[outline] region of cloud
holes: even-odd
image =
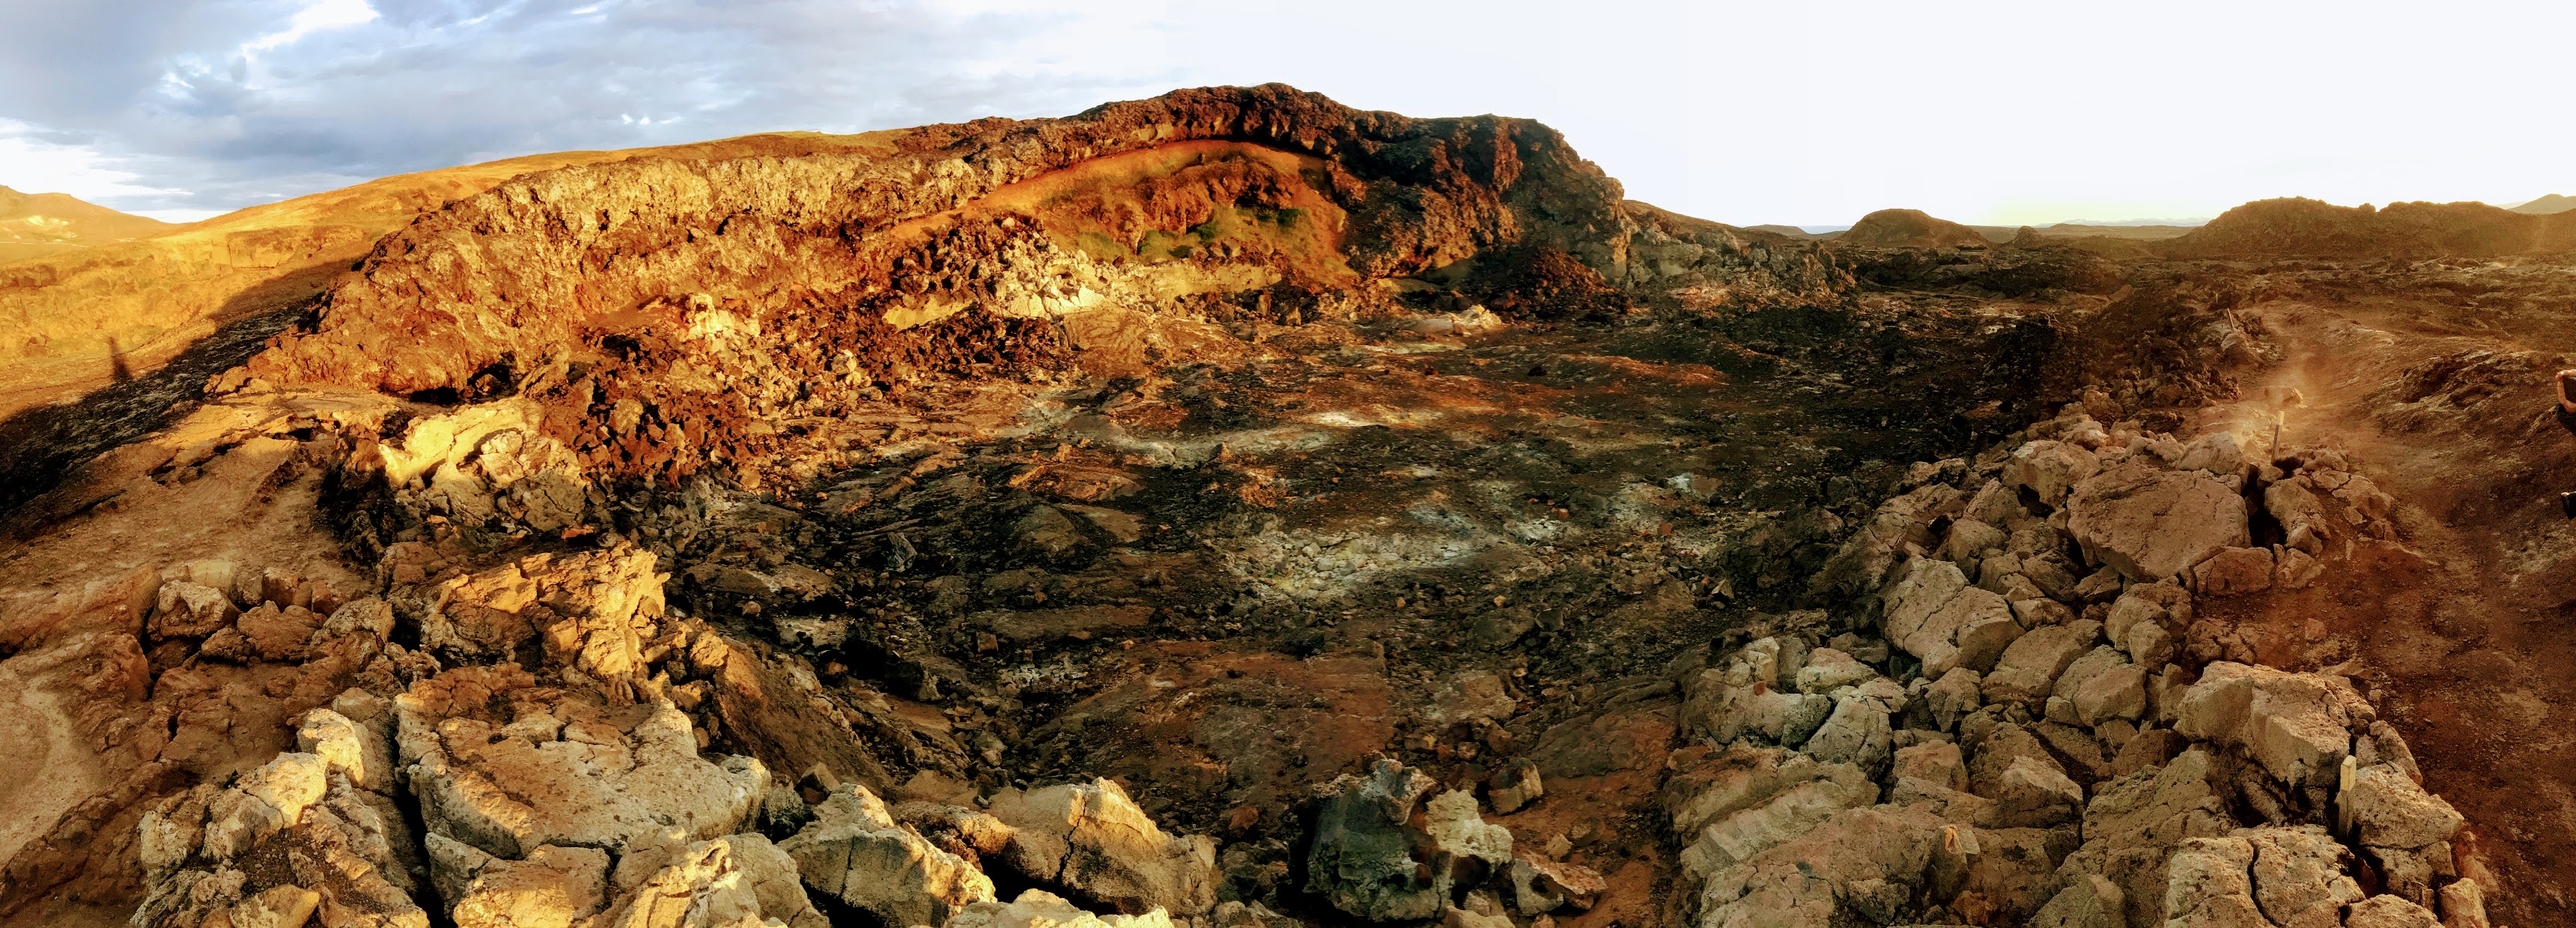
[[[228,210],[392,174],[539,152],[668,144],[790,128],[845,132],[979,118],[1059,115],[1185,86],[1283,81],[1359,106],[1427,116],[1496,112],[1547,121],[1643,200],[1728,222],[1847,223],[1871,209],[1904,205],[1969,222],[2212,214],[2250,198],[2301,194],[2345,202],[2464,198],[2523,199],[2570,185],[2561,153],[2576,146],[2576,125],[2551,114],[2564,79],[2551,56],[2500,50],[2487,23],[2514,20],[2528,36],[2576,28],[2576,8],[2468,0],[2442,17],[2396,3],[2354,2],[2327,17],[2295,6],[2180,0],[2153,9],[2022,0],[1959,7],[1881,0],[1825,5],[1723,0],[1392,2],[1385,0],[1132,0],[1108,6],[1005,0],[125,0],[115,3],[0,3],[0,115],[9,125],[0,182],[26,189],[35,179],[125,210]]]
[[[1089,28],[1044,8],[800,0],[753,5],[685,0],[516,0],[322,0],[307,4],[243,4],[221,17],[176,8],[160,11],[201,23],[188,42],[127,35],[91,56],[21,59],[49,42],[77,42],[143,26],[153,11],[114,13],[106,5],[62,4],[60,16],[12,12],[24,30],[2,52],[39,92],[0,99],[0,116],[19,121],[19,138],[42,132],[81,138],[88,173],[52,171],[48,183],[120,208],[224,210],[393,174],[542,151],[665,144],[779,129],[849,131],[998,115],[1025,116],[1072,112],[1113,93],[1146,93],[1153,72],[1092,59],[1068,69],[1054,45]]]

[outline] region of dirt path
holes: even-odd
[[[2269,311],[2287,357],[2267,377],[2257,398],[2227,411],[2242,434],[2268,439],[2270,414],[2278,410],[2282,448],[2332,444],[2352,451],[2360,471],[2398,499],[2403,546],[2363,547],[2346,570],[2309,591],[2256,599],[2238,620],[2259,623],[2267,636],[2266,657],[2310,665],[2357,654],[2386,714],[2412,744],[2428,783],[2469,818],[2479,859],[2494,871],[2505,891],[2490,902],[2498,926],[2576,924],[2576,673],[2576,639],[2566,628],[2576,612],[2576,543],[2557,510],[2552,473],[2576,474],[2576,441],[2530,427],[2544,384],[2505,382],[2492,402],[2473,402],[2461,416],[2412,417],[2391,389],[2413,364],[2466,351],[2556,350],[2567,347],[2520,343],[2502,331],[2445,331],[2435,306],[2297,306]]]
[[[44,835],[69,807],[111,785],[90,746],[78,734],[77,722],[67,711],[50,673],[81,649],[73,647],[17,656],[0,663],[0,744],[9,745],[9,769],[18,773],[0,783],[0,862],[10,859],[26,843]]]

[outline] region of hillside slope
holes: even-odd
[[[2535,215],[2547,215],[2576,210],[2576,198],[2558,194],[2550,194],[2539,198],[2516,205],[2509,209],[2513,212]]]
[[[179,227],[150,218],[122,213],[59,193],[26,194],[0,185],[0,264],[161,234]]]
[[[1933,248],[1966,246],[1983,247],[1993,242],[1973,228],[1931,216],[1919,210],[1905,209],[1887,209],[1866,214],[1858,223],[1835,239],[1838,243],[1876,247],[1906,247]]]
[[[2303,197],[2256,201],[2229,210],[2201,228],[2156,246],[2161,253],[2178,258],[2379,258],[2487,257],[2555,253],[2576,249],[2576,213],[2530,215],[2472,202],[2449,203],[2401,202],[2383,208],[2338,206]]]
[[[643,157],[696,158],[761,153],[793,154],[867,147],[868,137],[786,133],[651,149],[552,153],[392,177],[218,216],[143,239],[114,242],[0,265],[0,330],[11,334],[0,346],[0,417],[105,386],[118,371],[148,372],[225,324],[289,309],[317,295],[329,281],[364,256],[378,238],[421,215],[525,173],[572,165]]]

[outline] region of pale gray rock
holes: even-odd
[[[1982,696],[1988,703],[2019,702],[2036,711],[2052,692],[2060,675],[2074,662],[2093,648],[2100,626],[2086,619],[2067,624],[2036,629],[2020,637],[2004,652],[1991,673],[1981,679]]]
[[[2166,471],[2142,464],[2124,464],[2085,480],[2067,502],[2068,530],[2090,559],[2114,567],[2133,580],[2153,581],[2178,575],[2226,548],[2247,546],[2249,539],[2245,499],[2220,481],[2188,473]]]

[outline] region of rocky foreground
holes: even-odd
[[[420,216],[320,296],[312,314],[170,411],[167,423],[25,494],[0,583],[0,674],[39,776],[0,791],[0,919],[178,926],[1430,925],[1468,928],[1631,925],[2481,926],[2506,889],[2391,719],[2380,680],[2319,622],[2284,637],[2269,597],[2337,589],[2408,548],[2396,501],[2347,449],[2294,445],[2212,412],[2282,356],[2265,313],[2280,280],[2224,266],[2115,260],[2068,246],[1822,245],[1698,222],[1634,203],[1544,127],[1511,119],[1406,120],[1275,87],[1190,91],[1051,121],[930,127],[833,153],[629,161],[534,173]]]

